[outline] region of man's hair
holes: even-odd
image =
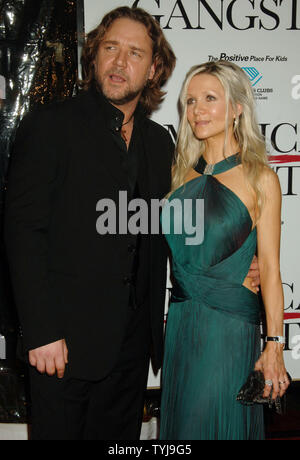
[[[95,80],[95,73],[94,62],[101,42],[105,34],[114,21],[121,18],[127,18],[141,23],[145,26],[152,41],[153,47],[153,61],[156,67],[155,74],[152,80],[149,80],[142,93],[140,101],[148,115],[158,108],[166,93],[161,90],[162,86],[166,83],[173,71],[176,63],[176,58],[170,45],[167,41],[159,24],[149,13],[140,8],[119,7],[106,14],[97,28],[90,32],[87,36],[86,42],[83,49],[81,61],[82,65],[83,79],[79,82],[79,86],[84,90],[88,90]]]

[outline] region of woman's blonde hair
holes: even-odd
[[[228,141],[228,128],[229,124],[228,113],[230,103],[235,115],[234,136],[240,148],[240,155],[242,164],[246,172],[246,176],[250,185],[256,196],[258,212],[262,206],[264,197],[259,185],[259,177],[262,171],[267,164],[267,156],[265,142],[263,137],[260,132],[256,118],[254,97],[252,87],[249,79],[243,70],[235,64],[220,60],[215,62],[210,62],[195,66],[191,68],[186,77],[180,95],[179,105],[180,107],[180,122],[173,171],[171,193],[179,187],[183,185],[186,175],[190,169],[195,167],[200,157],[204,154],[205,143],[195,137],[187,118],[187,93],[189,85],[193,77],[200,74],[208,74],[217,77],[224,88],[226,101],[225,137],[224,152]],[[242,106],[242,112],[239,116],[238,109],[238,105]]]

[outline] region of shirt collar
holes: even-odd
[[[104,110],[105,119],[107,126],[109,130],[115,133],[120,131],[122,126],[124,122],[124,116],[123,112],[111,104],[103,94],[98,85],[94,84],[93,89],[94,95],[97,100],[101,106],[102,110]],[[134,113],[134,124],[138,123],[141,118],[145,117],[145,111],[139,102]]]

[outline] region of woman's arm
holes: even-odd
[[[283,336],[284,301],[280,270],[280,247],[281,225],[281,190],[279,181],[277,175],[270,169],[266,168],[262,176],[261,184],[265,199],[260,217],[257,226],[258,250],[258,260],[260,273],[261,287],[261,291],[266,313],[267,331],[268,336]],[[263,371],[266,380],[272,380],[273,384],[273,398],[275,399],[278,395],[282,396],[289,385],[283,358],[283,345],[276,342],[268,342],[263,353],[257,363],[255,369]],[[269,396],[271,390],[271,386],[266,385],[264,395],[265,397]]]

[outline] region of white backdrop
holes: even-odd
[[[285,333],[288,341],[285,353],[286,367],[294,379],[300,379],[300,249],[298,243],[300,216],[300,92],[300,0],[103,0],[85,0],[85,29],[87,33],[99,24],[104,14],[118,6],[138,6],[145,9],[159,20],[167,38],[171,44],[177,57],[177,65],[173,75],[166,87],[167,95],[161,109],[153,115],[153,119],[168,129],[174,138],[178,125],[177,101],[182,83],[190,66],[211,60],[228,59],[244,68],[252,83],[256,98],[259,123],[268,143],[271,165],[277,173],[281,183],[283,198],[281,264],[282,278],[285,297]],[[150,371],[148,387],[159,386],[159,376],[155,377]]]

